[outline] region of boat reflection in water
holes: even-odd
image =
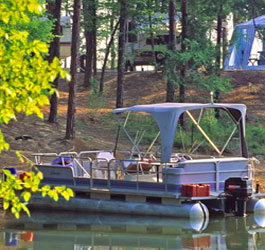
[[[37,250],[54,249],[58,250],[62,249],[67,250],[104,249],[209,249],[265,249],[265,217],[259,216],[217,218],[209,221],[165,218],[119,216],[93,215],[67,213],[33,213],[31,218],[23,217],[19,220],[8,218],[4,220],[4,224],[0,233],[0,249],[11,249],[8,247],[17,247],[14,249],[32,249]]]

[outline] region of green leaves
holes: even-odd
[[[4,200],[3,205],[3,209],[6,210],[8,209],[10,204],[9,201]]]
[[[38,0],[26,0],[22,1],[12,0],[7,0],[1,3],[0,14],[0,123],[4,123],[8,124],[11,120],[16,120],[16,112],[23,112],[27,115],[35,114],[42,118],[41,106],[48,104],[49,100],[47,94],[52,94],[54,90],[51,84],[56,77],[60,74],[62,78],[68,78],[68,73],[62,69],[59,59],[56,57],[50,65],[45,58],[48,53],[48,45],[39,39],[45,40],[43,36],[38,39],[36,35],[31,34],[36,28],[30,30],[31,24],[40,26],[40,21],[33,20],[41,20],[40,16],[42,8]],[[0,151],[9,149],[0,130]],[[47,24],[45,33],[50,31]]]
[[[52,188],[48,185],[40,186],[40,182],[43,178],[43,174],[39,171],[31,172],[27,172],[23,179],[23,181],[19,179],[14,175],[13,176],[9,170],[2,170],[3,175],[4,173],[5,178],[0,180],[0,196],[3,200],[3,209],[7,211],[9,208],[16,218],[19,218],[21,212],[24,211],[30,217],[30,212],[27,205],[31,198],[33,193],[40,193],[43,197],[47,196],[51,198],[55,201],[59,201],[58,200],[60,196],[67,200],[74,196],[73,191],[69,188],[64,187],[66,186],[60,186]]]
[[[31,193],[27,191],[24,191],[21,195],[26,203],[27,202],[29,201],[31,197]]]
[[[57,194],[56,190],[51,190],[48,192],[48,196],[52,198],[53,200],[58,201],[59,197],[58,196],[58,192]]]
[[[64,186],[57,186],[53,188],[55,189],[51,189],[50,186],[46,185],[41,188],[42,196],[45,197],[47,195],[53,199],[54,201],[58,201],[60,194],[64,199],[68,200],[72,197],[74,197],[74,194],[72,190],[73,189],[67,188]]]

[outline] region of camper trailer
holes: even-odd
[[[134,18],[129,19],[126,25],[126,39],[125,43],[126,59],[125,67],[126,71],[129,70],[133,70],[135,66],[142,65],[152,65],[156,64],[161,65],[164,63],[165,57],[165,51],[169,42],[169,23],[168,14],[156,13],[151,17],[152,27],[155,32],[152,34],[150,31],[150,18],[146,17]],[[230,40],[232,35],[233,29],[233,15],[229,14],[223,24],[223,35],[225,40]],[[177,51],[181,49],[181,43],[180,45],[181,37],[180,38],[181,30],[181,13],[177,13],[176,20],[176,26],[177,34],[176,40],[177,42],[176,47]],[[208,35],[210,40],[212,40],[214,44],[217,38],[216,29],[217,24],[215,21],[212,25],[212,28]]]
[[[163,52],[167,47],[169,40],[168,24],[169,22],[167,14],[157,13],[152,16],[152,24],[150,24],[150,20],[147,16],[138,18],[133,18],[129,19],[126,25],[126,42],[125,40],[126,61],[125,66],[126,70],[133,70],[134,66],[143,65],[163,64],[165,59],[165,55]],[[176,18],[177,22],[177,49],[180,49],[180,13],[178,13]],[[152,34],[150,31],[150,25],[157,30]]]
[[[61,16],[60,23],[61,34],[60,41],[60,58],[65,60],[67,57],[71,56],[71,23],[70,16],[63,16],[62,18]]]

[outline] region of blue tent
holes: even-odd
[[[265,28],[265,15],[261,16],[241,24],[236,25],[233,33],[232,42],[229,48],[228,53],[225,59],[225,70],[261,70],[265,69],[265,37],[260,34],[264,34]]]

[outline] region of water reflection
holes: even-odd
[[[238,218],[232,217],[211,219],[209,222],[201,220],[167,219],[147,217],[111,216],[64,213],[33,213],[32,218],[22,217],[20,221],[10,218],[5,218],[0,235],[0,249],[24,249],[44,250],[56,249],[61,250],[116,249],[204,249],[265,249],[265,217],[258,217],[250,216],[243,218]]]

